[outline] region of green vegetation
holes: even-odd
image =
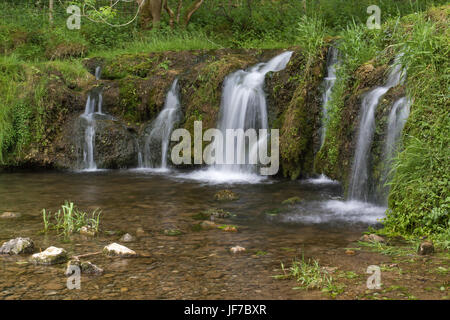
[[[43,208],[42,213],[44,228],[44,232],[47,232],[51,230],[55,230],[59,233],[67,237],[74,233],[79,233],[83,226],[98,233],[99,229],[101,211],[97,209],[90,214],[79,209],[71,201],[70,203],[66,201],[57,212],[53,213]]]
[[[344,289],[342,285],[336,285],[333,281],[333,277],[323,268],[319,264],[317,260],[308,260],[307,262],[303,256],[300,261],[295,259],[289,268],[285,268],[284,264],[281,263],[283,274],[274,276],[275,279],[294,279],[302,285],[292,289],[320,289],[324,292],[329,293],[333,298],[342,293]]]
[[[166,79],[174,61],[161,55],[152,60],[145,53],[199,49],[242,48],[285,48],[295,46],[302,48],[287,67],[296,70],[299,76],[288,78],[286,88],[274,87],[273,92],[292,90],[284,109],[278,116],[275,127],[280,128],[281,166],[285,176],[295,178],[315,170],[346,183],[351,165],[352,144],[359,107],[358,98],[370,88],[382,81],[387,67],[396,55],[403,51],[402,62],[407,71],[406,92],[413,102],[410,115],[403,134],[402,150],[395,159],[390,185],[389,208],[383,232],[389,235],[399,234],[414,239],[428,235],[439,247],[450,248],[450,177],[449,145],[450,117],[448,105],[449,70],[448,21],[449,7],[444,0],[363,0],[357,1],[335,0],[234,1],[214,0],[206,1],[193,16],[187,28],[177,24],[171,28],[168,15],[164,13],[159,27],[151,30],[142,29],[139,21],[117,28],[83,19],[80,31],[67,29],[65,7],[57,3],[51,25],[41,2],[8,0],[0,3],[0,166],[16,166],[30,153],[42,155],[41,164],[46,164],[46,148],[52,143],[69,108],[60,99],[65,88],[81,93],[92,78],[83,64],[85,57],[95,57],[108,63],[103,74],[109,79],[121,79],[118,106],[127,122],[137,123],[142,120],[137,109],[142,99],[129,79],[147,78],[151,73]],[[193,73],[192,86],[188,88],[185,127],[189,129],[194,120],[214,121],[220,100],[218,87],[226,74],[251,62],[237,56],[225,54],[215,60],[211,58]],[[318,86],[322,78],[326,49],[332,44],[339,49],[341,60],[328,112],[327,134],[324,145],[315,156],[313,150]],[[377,5],[381,8],[382,30],[369,30],[365,25],[368,5]],[[133,17],[106,10],[102,11],[109,22],[124,23]],[[47,225],[64,229],[59,223]],[[279,211],[270,211],[271,216]]]

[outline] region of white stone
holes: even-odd
[[[106,255],[110,256],[129,257],[133,257],[137,255],[136,252],[124,246],[117,243],[113,243],[104,247],[103,251]]]
[[[235,254],[236,253],[243,252],[247,250],[243,247],[239,246],[235,246],[235,247],[230,248],[230,251]]]
[[[45,265],[49,265],[61,263],[66,262],[68,258],[67,253],[64,249],[51,246],[44,251],[39,253],[33,254],[30,259],[31,262],[35,264]]]

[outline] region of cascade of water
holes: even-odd
[[[331,96],[334,85],[336,81],[336,67],[338,63],[338,50],[332,46],[329,50],[327,60],[327,75],[324,79],[323,84],[324,90],[322,96],[322,123],[320,135],[321,139],[321,147],[322,147],[325,139],[327,126],[326,126],[328,119],[328,106],[330,99],[331,101]]]
[[[381,98],[392,88],[404,81],[405,74],[399,61],[401,56],[398,56],[390,70],[387,82],[384,86],[378,87],[369,92],[363,99],[361,106],[361,115],[357,142],[349,187],[349,199],[356,200],[368,201],[368,190],[369,170],[368,166],[370,149],[372,144],[375,126],[375,112]]]
[[[153,122],[150,127],[151,129],[149,133],[146,137],[144,148],[144,157],[142,160],[142,153],[139,152],[137,161],[143,164],[139,167],[152,168],[156,168],[167,169],[167,157],[170,140],[170,136],[176,122],[180,121],[181,117],[181,113],[179,97],[179,92],[178,79],[175,79],[172,84],[171,87],[166,96],[164,108],[161,111],[158,116]]]
[[[403,97],[395,101],[388,118],[387,134],[384,146],[384,167],[382,181],[383,186],[389,179],[389,173],[392,167],[392,161],[398,149],[398,144],[401,139],[401,133],[409,115],[410,111],[411,102],[407,97]],[[384,192],[385,200],[385,204],[387,201],[388,187]]]
[[[97,166],[94,158],[95,138],[95,121],[96,123],[95,115],[98,114],[102,115],[102,101],[103,103],[102,90],[94,89],[89,92],[86,103],[84,113],[80,116],[85,122],[85,128],[83,148],[83,169],[88,170],[96,170]],[[98,81],[101,73],[101,68],[97,67],[95,70],[95,76]],[[95,110],[97,105],[97,111]]]
[[[268,128],[268,121],[266,99],[263,87],[264,85],[265,75],[269,72],[276,72],[284,69],[292,56],[292,51],[287,51],[275,57],[266,63],[260,63],[252,67],[248,71],[240,70],[235,72],[225,78],[223,89],[218,126],[224,137],[224,159],[226,159],[228,154],[233,154],[235,158],[234,164],[216,164],[215,168],[221,170],[248,173],[252,173],[255,169],[255,165],[248,164],[247,160],[251,157],[249,153],[255,153],[259,144],[265,142],[264,137],[259,139],[254,145],[244,144],[227,144],[226,137],[226,129],[243,129],[244,131],[251,128],[256,130]]]

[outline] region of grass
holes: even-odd
[[[294,259],[290,267],[286,268],[282,262],[281,267],[283,274],[272,276],[276,279],[294,279],[301,285],[293,288],[294,290],[305,289],[319,289],[323,292],[329,293],[333,298],[343,292],[344,286],[335,283],[332,276],[325,271],[319,264],[317,260],[313,259],[305,260],[303,255],[301,260]]]
[[[98,208],[90,214],[79,209],[71,201],[70,203],[66,201],[57,212],[53,213],[43,208],[42,213],[45,234],[51,230],[55,230],[66,237],[70,236],[71,234],[79,232],[82,227],[87,227],[98,233],[99,229],[101,212]]]

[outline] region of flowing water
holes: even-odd
[[[374,89],[364,96],[361,106],[361,112],[358,136],[352,169],[349,188],[349,199],[367,202],[370,200],[368,187],[369,179],[369,168],[370,148],[372,144],[375,126],[375,112],[381,98],[392,88],[400,84],[404,79],[405,75],[402,66],[399,62],[400,56],[396,59],[389,73],[387,81],[385,85]]]
[[[119,298],[130,299],[215,299],[219,298],[278,299],[298,298],[307,293],[311,299],[315,294],[292,289],[285,281],[276,280],[272,276],[281,273],[280,262],[288,264],[296,257],[305,256],[347,258],[343,249],[358,239],[367,226],[376,224],[382,213],[373,208],[359,207],[357,203],[342,205],[342,189],[336,182],[311,180],[300,181],[272,180],[255,184],[212,185],[177,177],[184,172],[176,172],[172,175],[137,171],[99,171],[87,173],[67,173],[57,172],[0,174],[0,211],[18,211],[24,215],[17,219],[0,219],[0,243],[19,236],[32,238],[39,250],[52,245],[65,248],[72,256],[100,251],[107,243],[120,242],[143,256],[133,259],[116,259],[98,255],[88,259],[106,271],[102,276],[82,276],[81,290],[67,290],[64,265],[36,266],[26,263],[28,256],[0,257],[0,298],[15,299],[35,298],[40,299],[62,299],[66,298],[99,299]],[[53,212],[66,200],[73,201],[83,210],[102,209],[100,235],[94,238],[74,235],[68,243],[53,233],[45,235],[39,233],[43,227],[40,209],[45,208]],[[216,223],[236,225],[239,232],[226,232],[219,229],[198,231],[192,228],[201,221],[193,220],[193,215],[210,208],[221,208],[235,215]],[[214,193],[228,187],[241,197],[235,202],[214,201]],[[138,227],[145,231],[135,242],[123,243],[119,241],[121,232],[128,232],[136,236]],[[292,205],[281,205],[282,200],[295,196],[301,197],[302,202]],[[237,245],[247,248],[246,253],[233,256],[228,249]],[[166,229],[179,229],[183,234],[176,236],[163,234]],[[351,257],[349,263],[354,263],[356,257]]]
[[[80,117],[80,119],[84,120],[84,133],[83,154],[83,158],[82,169],[88,171],[93,171],[97,170],[97,166],[94,157],[96,116],[99,115],[99,116],[103,115],[102,110],[102,105],[103,99],[102,92],[102,88],[94,88],[89,92],[86,103],[84,113]],[[95,73],[96,80],[99,80],[101,75],[101,68],[96,66]]]
[[[323,84],[322,107],[322,123],[320,135],[321,139],[321,148],[325,140],[328,117],[328,106],[331,99],[331,96],[336,79],[336,67],[338,63],[338,50],[332,46],[329,50],[327,60],[327,75],[324,79]]]
[[[384,165],[382,183],[385,185],[390,179],[390,172],[392,168],[392,161],[396,154],[398,150],[398,145],[400,142],[401,134],[410,112],[410,108],[411,102],[408,98],[402,97],[395,102],[392,108],[388,118],[388,122],[387,133],[384,148]],[[389,189],[388,187],[385,187],[384,194],[385,204],[387,201],[387,197]]]
[[[256,171],[258,166],[257,156],[262,144],[267,145],[268,136],[258,135],[259,129],[268,130],[267,104],[264,89],[264,81],[267,73],[280,71],[284,69],[289,61],[293,52],[287,51],[277,56],[265,63],[260,63],[246,70],[239,70],[226,77],[224,82],[218,123],[218,127],[224,138],[222,147],[217,143],[216,148],[223,148],[223,164],[212,164],[210,168],[185,175],[186,178],[214,183],[231,182],[253,183],[263,181],[264,177],[258,175]],[[236,137],[227,138],[227,129],[240,129],[244,131],[255,128],[257,135],[253,141],[246,138],[244,143],[239,143]]]
[[[143,165],[139,167],[150,168],[154,168],[167,169],[167,159],[171,133],[172,133],[174,126],[177,122],[181,120],[181,113],[179,97],[179,92],[178,79],[175,79],[172,84],[168,93],[167,93],[164,107],[157,117],[150,126],[150,132],[146,135],[144,149],[144,155],[143,160],[140,152],[138,156],[139,160]]]

